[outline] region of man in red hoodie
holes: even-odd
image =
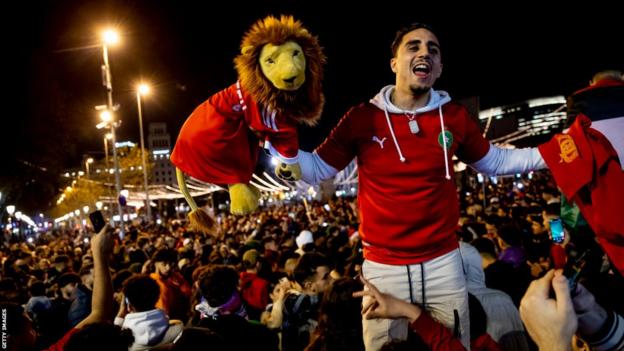
[[[269,303],[269,281],[257,275],[262,263],[259,252],[255,249],[249,249],[243,255],[242,260],[245,271],[240,273],[240,288],[242,297],[247,306],[249,319],[256,320],[260,320],[260,315]]]
[[[312,184],[331,178],[357,157],[359,187],[360,231],[364,252],[363,275],[383,292],[390,292],[404,300],[419,304],[459,336],[465,346],[469,348],[470,338],[467,296],[464,276],[455,233],[459,219],[459,206],[452,164],[453,155],[480,171],[491,175],[519,173],[546,167],[537,149],[507,150],[490,145],[464,107],[452,101],[448,93],[431,88],[442,73],[441,49],[439,41],[431,28],[422,24],[414,24],[399,31],[392,45],[391,69],[396,75],[395,85],[386,86],[372,99],[349,110],[321,146],[312,153],[300,151],[299,156],[303,180]],[[404,339],[408,335],[406,320],[364,319],[363,324],[366,350],[377,350],[388,339]],[[280,164],[276,171],[279,176],[289,167]]]

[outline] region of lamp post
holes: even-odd
[[[151,214],[151,210],[149,194],[147,173],[146,160],[145,150],[144,145],[144,138],[142,118],[142,111],[141,96],[149,93],[150,89],[148,85],[142,83],[138,85],[136,90],[137,106],[139,122],[140,132],[141,156],[142,165],[143,171],[143,175],[145,196],[146,216],[145,220],[147,223],[151,222],[152,217]]]
[[[115,44],[119,39],[117,33],[111,30],[106,30],[103,34],[103,59],[104,63],[102,67],[103,79],[103,85],[105,86],[107,93],[107,110],[110,114],[114,109],[112,90],[112,80],[108,56],[108,45]],[[113,157],[115,176],[115,182],[116,196],[119,196],[121,189],[121,183],[116,146],[116,134],[115,132],[116,124],[111,117],[110,129],[113,152]],[[120,219],[120,234],[123,239],[124,234],[124,227],[122,206],[118,201],[118,212]]]
[[[106,171],[108,174],[109,164],[109,157],[108,144],[108,140],[111,140],[112,138],[112,134],[110,133],[106,133],[103,140],[104,144],[105,158],[106,167]]]
[[[90,179],[90,171],[89,164],[93,163],[94,161],[94,159],[93,158],[89,158],[85,160],[86,173],[87,179]]]
[[[15,206],[13,205],[8,205],[7,207],[6,205],[6,210],[9,216],[8,221],[10,225],[11,223],[11,230],[13,225],[12,220],[13,215],[15,212]]]

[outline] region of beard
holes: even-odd
[[[430,91],[431,88],[429,87],[420,87],[410,86],[410,90],[412,94],[414,97],[418,97],[422,96]]]

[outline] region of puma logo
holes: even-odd
[[[377,136],[373,136],[372,141],[374,141],[378,143],[380,146],[382,150],[384,147],[384,143],[386,139],[386,137],[382,137],[384,138],[380,140]]]

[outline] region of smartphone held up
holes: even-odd
[[[560,218],[555,218],[557,219],[550,219],[549,223],[550,227],[550,232],[551,240],[555,243],[560,244],[564,242],[565,238],[565,232]]]
[[[92,225],[95,232],[95,233],[99,233],[105,225],[106,223],[102,213],[99,209],[95,211],[90,213],[89,216]]]

